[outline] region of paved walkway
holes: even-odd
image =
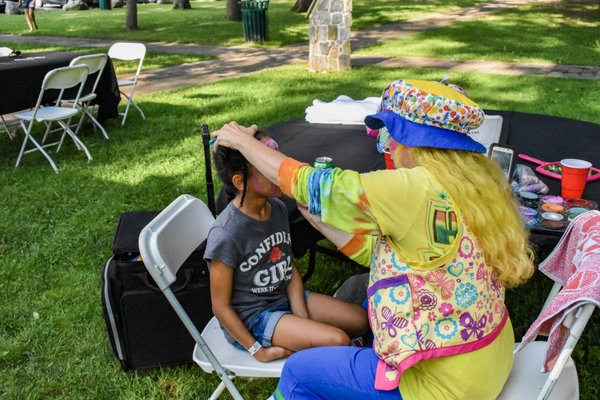
[[[308,59],[308,42],[286,46],[276,49],[256,49],[244,47],[227,47],[164,43],[145,43],[149,51],[167,53],[213,55],[215,59],[142,72],[142,84],[136,90],[137,95],[215,81],[226,78],[254,72],[267,68],[296,63],[305,63]],[[594,80],[600,80],[600,67],[487,61],[462,61],[416,57],[390,57],[354,54],[352,58],[352,65],[376,65],[384,67],[415,67],[515,75],[526,74]],[[430,14],[400,23],[353,32],[352,46],[354,50],[381,42],[449,25],[456,22],[475,19],[487,14],[517,6],[531,0],[496,0],[448,12]],[[0,41],[38,43],[70,46],[109,47],[115,40],[109,40],[39,36],[0,35]]]

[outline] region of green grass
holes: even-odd
[[[313,99],[331,100],[341,93],[357,98],[378,95],[389,81],[400,78],[440,79],[440,71],[410,69],[356,68],[347,73],[308,74],[305,64],[268,70],[245,77],[168,92],[139,97],[138,101],[149,119],[143,121],[133,109],[124,129],[113,119],[106,124],[111,138],[108,142],[94,135],[81,135],[95,158],[90,164],[69,142],[54,158],[62,172],[54,174],[45,159],[38,154],[25,156],[22,167],[13,168],[20,144],[0,135],[0,192],[3,203],[0,212],[0,399],[171,399],[206,398],[218,383],[217,378],[193,366],[123,373],[110,350],[100,304],[100,278],[102,269],[111,252],[111,244],[118,215],[124,211],[161,209],[180,194],[187,193],[206,199],[200,136],[192,130],[204,121],[214,129],[231,120],[268,126],[276,122],[301,117]],[[459,73],[451,75],[451,80],[467,88],[473,98],[486,108],[502,109],[556,115],[600,123],[600,104],[588,81],[527,76],[501,76]],[[598,317],[596,312],[575,354],[581,381],[582,400],[600,397]],[[522,335],[542,302],[547,279],[537,277],[526,286],[508,292],[508,302],[517,335]],[[331,294],[345,278],[360,271],[328,258],[319,258],[315,274],[307,286],[311,289]],[[246,382],[241,380],[237,383],[246,399],[266,398],[276,385],[276,380]],[[574,99],[578,99],[578,107],[564,107]],[[300,260],[302,270],[306,260]]]
[[[73,12],[36,12],[36,18],[41,29],[34,35],[62,36],[120,40],[155,41],[229,46],[244,44],[242,23],[225,20],[225,1],[205,0],[191,1],[192,10],[173,10],[172,5],[138,4],[138,31],[126,31],[125,26],[125,9],[121,8],[110,11],[95,9]],[[481,2],[484,0],[433,0],[423,1],[413,0],[399,2],[395,0],[355,0],[353,4],[353,27],[359,29],[405,20],[428,12],[446,10]],[[308,21],[304,14],[290,12],[294,0],[271,0],[268,11],[270,40],[265,46],[279,46],[308,40]],[[0,33],[28,34],[24,17],[0,14]]]
[[[144,59],[143,70],[153,70],[188,63],[203,61],[216,58],[212,56],[185,54],[174,54],[147,52]],[[14,50],[19,50],[23,53],[29,53],[47,51],[67,51],[89,53],[108,53],[108,47],[104,48],[100,47],[80,47],[53,45],[27,43],[5,42],[0,42],[0,47],[8,47]],[[113,64],[118,75],[130,73],[135,73],[138,65],[134,62],[130,62],[118,60],[113,60]]]
[[[392,56],[417,56],[433,58],[444,58],[460,60],[491,60],[552,63],[596,66],[600,65],[600,10],[597,2],[588,0],[571,2],[555,2],[543,4],[528,4],[515,9],[484,16],[472,21],[459,22],[446,27],[420,33],[359,50],[358,53]]]

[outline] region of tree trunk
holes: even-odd
[[[190,9],[192,8],[189,0],[174,0],[174,4],[173,8],[176,9]]]
[[[138,30],[137,15],[137,0],[127,0],[126,5],[126,19],[125,23],[126,25],[126,29],[131,30]]]
[[[308,11],[309,8],[311,4],[312,0],[296,0],[296,2],[294,6],[293,6],[291,10],[298,13],[302,13]]]
[[[239,0],[227,0],[226,13],[226,19],[232,21],[242,21],[241,6],[239,3]]]

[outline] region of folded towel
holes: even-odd
[[[547,307],[534,322],[523,338],[516,351],[520,350],[533,340],[538,334],[548,336],[548,346],[544,366],[544,372],[552,369],[562,349],[568,338],[568,329],[562,325],[563,320],[572,309],[587,303],[592,303],[600,308],[600,211],[594,210],[582,214],[573,220],[550,255],[539,266],[539,270],[555,281],[563,285],[561,290]]]
[[[306,109],[306,121],[311,123],[334,124],[348,124],[363,125],[365,116],[376,113],[381,99],[377,97],[369,97],[362,100],[355,100],[345,95],[341,95],[331,102],[324,102],[317,99],[313,101],[313,105]]]

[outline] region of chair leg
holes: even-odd
[[[316,253],[317,245],[315,244],[310,247],[309,252],[309,258],[308,267],[306,273],[302,276],[302,280],[305,284],[312,275],[313,274],[316,262]]]
[[[221,381],[217,388],[215,390],[208,399],[209,400],[216,400],[224,390],[225,388],[225,383]]]
[[[59,124],[64,128],[66,133],[70,136],[76,145],[79,149],[84,151],[87,156],[88,160],[88,161],[92,161],[93,159],[89,151],[85,145],[83,143],[75,134],[70,128],[68,124],[62,121],[58,121]],[[62,138],[61,141],[62,143]]]
[[[122,126],[124,126],[128,113],[130,106],[132,105],[139,111],[141,115],[144,120],[146,119],[145,115],[139,106],[133,101],[133,97],[135,88],[134,84],[131,91],[129,95],[121,91],[121,95],[122,93],[127,99],[128,100],[125,111],[124,110],[123,117]]]
[[[109,136],[105,129],[93,115],[88,109],[86,106],[84,109],[84,115],[87,115],[91,120],[93,124],[99,128],[103,135],[108,141],[109,137]]]
[[[23,130],[25,134],[25,137],[18,157],[16,162],[15,167],[18,167],[22,159],[22,157],[25,153],[26,145],[29,139],[34,145],[44,156],[49,162],[53,170],[57,173],[59,172],[57,166],[49,155],[44,149],[33,137],[30,133],[33,124],[31,123],[28,130],[23,121],[20,121]]]
[[[2,123],[3,128],[6,132],[10,140],[14,140],[17,136],[16,135],[16,131],[14,132],[10,130],[6,121],[3,116],[4,115],[0,115],[0,119]]]
[[[122,94],[128,99],[125,110],[123,114],[122,127],[124,126],[126,120],[130,105],[131,105],[131,100],[129,96],[122,92]]]

